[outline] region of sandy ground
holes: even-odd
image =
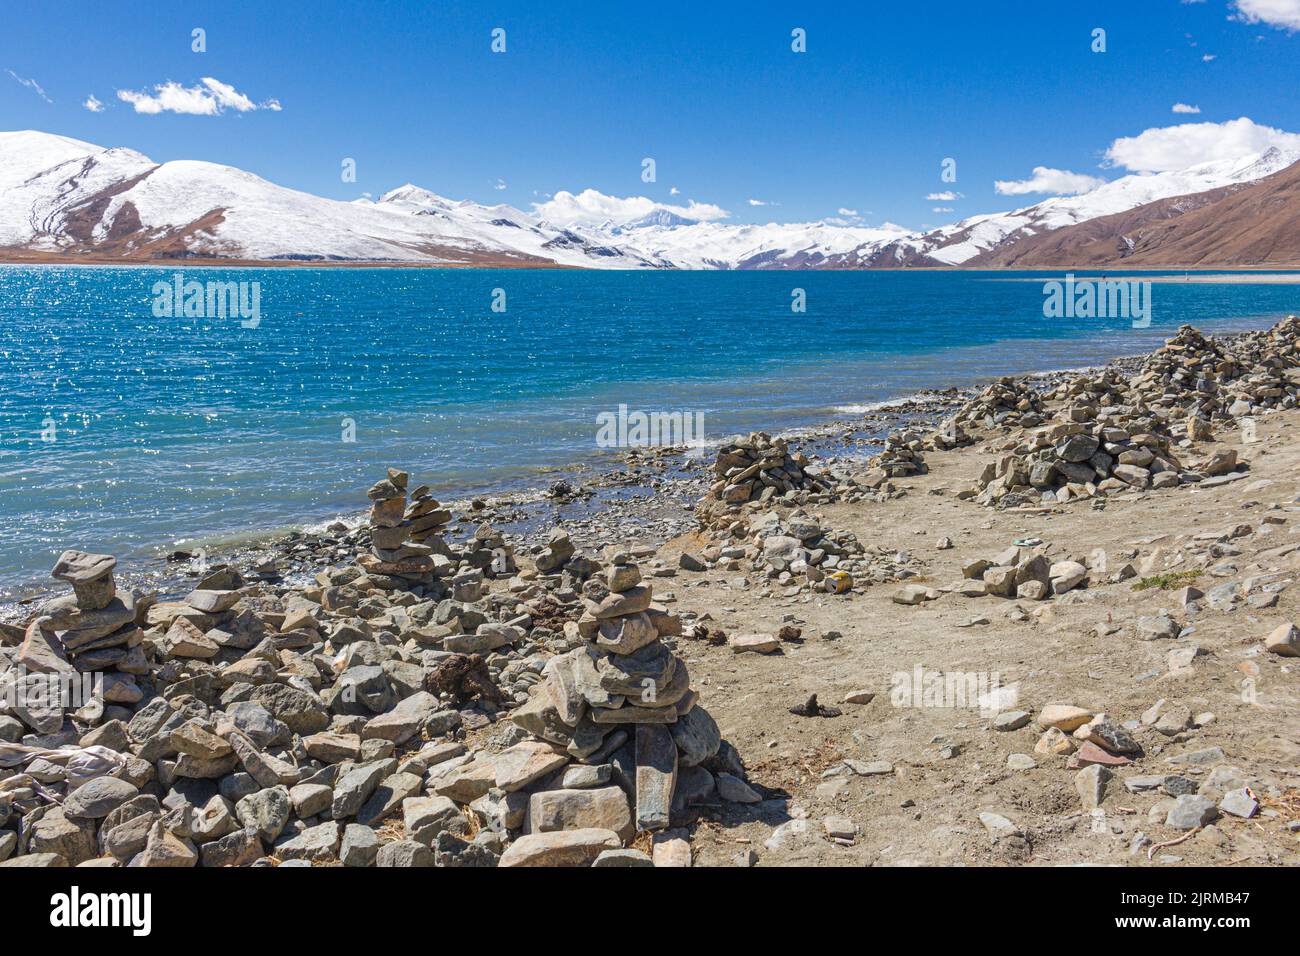
[[[1296,587],[1282,589],[1277,607],[1183,614],[1171,590],[1133,590],[1133,582],[1102,583],[1040,602],[949,594],[915,608],[892,602],[897,585],[876,586],[862,593],[783,600],[750,573],[682,572],[656,583],[656,594],[672,591],[678,610],[706,614],[729,634],[776,630],[789,619],[801,627],[803,640],[767,657],[682,639],[678,645],[702,698],[768,798],[752,808],[718,804],[705,811],[691,838],[697,864],[728,865],[751,849],[761,865],[1135,864],[1300,865],[1300,836],[1285,824],[1300,817],[1300,661],[1267,654],[1260,639],[1280,623],[1300,619]],[[984,446],[928,455],[929,475],[895,482],[909,491],[898,501],[825,507],[823,525],[850,530],[866,545],[910,552],[924,582],[938,588],[958,581],[965,563],[994,555],[1026,536],[1042,538],[1053,561],[1105,548],[1111,572],[1131,561],[1141,576],[1157,573],[1142,564],[1158,548],[1179,572],[1224,561],[1186,552],[1212,543],[1194,537],[1246,525],[1251,533],[1234,540],[1236,574],[1221,578],[1203,573],[1194,583],[1202,589],[1276,570],[1288,582],[1300,569],[1300,476],[1299,411],[1262,418],[1256,442],[1244,447],[1238,435],[1221,436],[1252,464],[1249,478],[1212,489],[1182,488],[1112,497],[1101,511],[1082,501],[1040,513],[995,512],[956,498],[993,454]],[[1146,752],[1130,766],[1115,769],[1099,813],[1084,811],[1065,757],[1034,754],[1038,726],[998,732],[978,709],[892,706],[891,675],[919,667],[932,671],[995,672],[1019,692],[1013,708],[1036,714],[1045,703],[1072,703],[1127,723],[1163,699],[1215,717],[1206,726],[1167,738],[1146,725],[1132,732]],[[1163,793],[1126,791],[1124,778],[1176,772],[1200,783],[1219,762],[1239,768],[1258,796],[1281,794],[1287,805],[1250,820],[1226,817],[1175,847],[1130,852],[1139,831],[1157,843],[1183,835],[1164,823]],[[1164,610],[1196,630],[1174,640],[1137,641],[1134,622]],[[813,694],[844,711],[837,719],[797,717],[786,710]],[[822,823],[827,816],[849,817],[860,830],[852,846],[828,841]],[[992,840],[977,815],[983,810],[1004,815],[1026,838]],[[794,817],[809,820],[809,834],[767,848],[775,826]],[[836,772],[843,759],[892,762],[894,772],[869,776]],[[1226,756],[1203,766],[1177,768],[1169,760],[1215,746]],[[674,563],[681,550],[699,551],[704,542],[688,534],[659,550]],[[1170,651],[1193,645],[1202,651],[1189,668],[1171,671]],[[877,695],[866,706],[842,702],[846,693],[863,688]],[[1032,755],[1034,769],[1007,769],[1011,754]],[[1093,632],[1106,620],[1118,627],[1106,637]],[[955,542],[951,550],[935,549],[943,535]],[[1027,612],[1020,623],[1007,617],[1016,607]]]

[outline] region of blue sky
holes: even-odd
[[[8,2],[0,38],[0,130],[32,128],[141,151],[155,160],[201,159],[238,166],[285,185],[344,200],[414,182],[447,196],[528,207],[562,190],[717,205],[735,222],[808,221],[854,213],[870,224],[888,220],[914,228],[1034,202],[1046,194],[998,195],[993,182],[1029,179],[1034,166],[1111,179],[1129,170],[1100,167],[1113,140],[1180,123],[1216,123],[1243,117],[1276,130],[1300,131],[1300,34],[1300,0],[1093,0],[1089,2],[862,2],[801,11],[790,3],[423,3],[239,2],[171,4]],[[211,77],[265,108],[206,115],[137,112],[117,91],[154,96],[165,82],[194,89]],[[347,157],[357,160],[357,182],[342,182],[339,165]],[[940,182],[941,160],[957,160],[957,183]],[[791,29],[807,30],[807,53],[791,52]],[[506,29],[506,53],[491,52],[492,29]],[[191,30],[205,29],[207,52],[191,52]],[[656,183],[641,181],[643,157],[656,159]],[[1106,53],[1092,53],[1092,30],[1105,29]],[[1174,114],[1175,102],[1199,107],[1199,114]],[[104,106],[98,113],[82,107],[91,94]],[[959,200],[926,199],[941,191],[959,192]]]

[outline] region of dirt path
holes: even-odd
[[[945,594],[929,604],[894,604],[895,584],[853,594],[781,600],[750,572],[681,572],[658,587],[675,593],[677,610],[704,615],[728,633],[774,632],[791,620],[804,638],[767,657],[685,640],[678,643],[700,693],[769,799],[749,808],[717,804],[694,831],[697,864],[731,864],[748,849],[765,865],[1050,864],[1300,864],[1300,834],[1285,825],[1300,817],[1300,661],[1265,653],[1260,640],[1278,624],[1300,620],[1296,587],[1281,588],[1276,607],[1184,612],[1171,589],[1133,590],[1134,580],[1111,584],[1094,572],[1088,587],[1041,602]],[[1084,560],[1098,548],[1106,551],[1108,574],[1131,562],[1139,577],[1230,563],[1235,574],[1202,573],[1193,583],[1202,590],[1267,574],[1250,593],[1266,604],[1265,582],[1292,582],[1300,569],[1300,549],[1300,529],[1300,411],[1263,418],[1258,442],[1242,446],[1237,435],[1219,436],[1251,463],[1250,478],[1210,489],[1184,488],[1111,497],[1100,511],[1084,500],[1040,513],[996,512],[956,498],[994,453],[977,448],[927,455],[930,474],[896,482],[909,493],[899,500],[824,508],[825,525],[854,532],[866,546],[908,552],[920,581],[938,589],[962,580],[962,565],[997,554],[1019,539],[1042,538],[1050,558]],[[1069,703],[1131,723],[1162,699],[1213,720],[1171,737],[1139,722],[1132,731],[1145,753],[1130,766],[1115,768],[1098,813],[1084,810],[1065,757],[1033,753],[1042,729],[1035,724],[1000,732],[978,708],[893,706],[890,676],[919,669],[993,675],[1019,692],[1003,709],[1037,714],[1045,703]],[[1164,823],[1169,797],[1159,790],[1129,793],[1124,778],[1178,773],[1200,784],[1219,763],[1237,768],[1264,806],[1251,821],[1227,816],[1149,862],[1139,832],[1156,843],[1183,835]],[[1173,639],[1137,640],[1135,621],[1164,611],[1195,630]],[[833,719],[796,717],[786,709],[813,694],[845,712]],[[851,847],[830,842],[822,822],[826,817],[847,817],[859,830]],[[993,839],[979,816],[985,810],[1008,818],[1023,835]],[[1217,746],[1225,755],[1204,765],[1178,768],[1169,759]],[[844,771],[843,759],[892,764],[892,772],[866,775]],[[1210,556],[1208,534],[1243,526],[1250,530]],[[699,541],[687,535],[659,550],[672,563],[683,549],[698,550]],[[783,827],[779,847],[765,846],[777,825],[794,818],[809,822]],[[842,702],[855,689],[876,693],[866,705]],[[1012,754],[1030,755],[1036,767],[1008,769]],[[1175,652],[1199,648],[1189,666]],[[1100,636],[1096,626],[1107,621],[1115,632]],[[936,550],[942,536],[955,547]]]

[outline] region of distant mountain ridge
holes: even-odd
[[[922,234],[889,224],[873,227],[830,222],[747,224],[696,221],[662,208],[631,222],[565,227],[511,206],[452,200],[410,183],[389,191],[376,200],[338,201],[282,187],[235,167],[185,160],[159,164],[128,148],[109,148],[38,131],[0,132],[0,260],[147,262],[197,260],[255,262],[386,263],[413,265],[692,269],[853,269],[926,267],[1037,268],[1070,265],[1300,265],[1296,227],[1298,154],[1279,150],[1162,173],[1121,177],[1082,195],[1051,198],[1011,212],[979,215]]]

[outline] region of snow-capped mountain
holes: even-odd
[[[129,149],[107,149],[68,138],[28,131],[0,134],[0,247],[29,252],[130,259],[217,258],[247,260],[372,261],[458,265],[548,265],[640,268],[664,265],[572,230],[544,226],[537,218],[507,206],[487,206],[450,200],[410,185],[394,190],[375,202],[341,202],[282,187],[233,167],[194,161],[155,162]]]
[[[1052,198],[1010,212],[979,215],[922,234],[889,224],[873,227],[832,222],[744,224],[692,220],[668,209],[657,209],[632,222],[565,226],[513,207],[452,200],[407,183],[376,200],[337,201],[286,188],[234,167],[195,161],[156,163],[132,149],[102,147],[57,135],[24,130],[0,134],[0,259],[61,258],[102,261],[212,260],[362,262],[472,266],[554,266],[612,268],[749,269],[854,269],[923,266],[999,266],[1013,262],[1019,244],[1041,245],[1043,235],[1165,200],[1258,181],[1300,160],[1300,153],[1273,149],[1237,160],[1206,163],[1173,172],[1123,176],[1082,195]]]
[[[1300,160],[1300,151],[1285,151],[1275,148],[1239,159],[1204,163],[1175,171],[1124,176],[1081,195],[1054,197],[1015,211],[975,216],[918,237],[908,237],[897,244],[896,258],[909,260],[928,259],[935,265],[961,265],[990,252],[1001,250],[1023,239],[1101,217],[1117,214],[1158,200],[1208,191],[1222,187],[1256,181],[1279,171]],[[867,251],[878,256],[883,250],[874,248]]]

